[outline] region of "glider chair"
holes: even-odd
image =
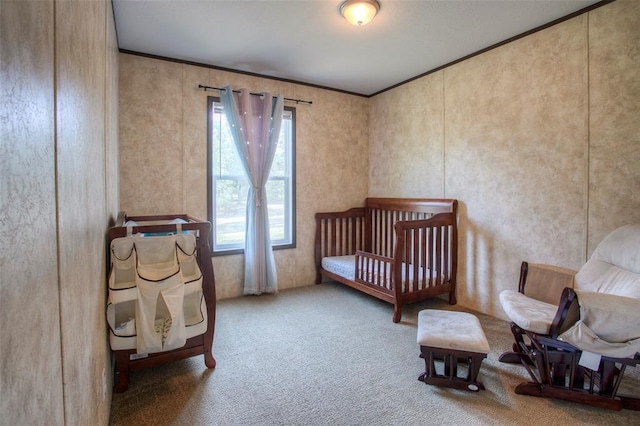
[[[568,269],[522,262],[519,291],[505,290],[500,295],[501,305],[511,320],[511,329],[515,339],[512,352],[501,354],[499,361],[513,363],[521,362],[533,380],[516,386],[517,394],[556,398],[606,408],[619,410],[623,408],[640,410],[640,395],[624,395],[619,391],[625,369],[640,363],[640,224],[624,226],[612,232],[600,243],[587,263],[576,273]]]

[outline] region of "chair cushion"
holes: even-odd
[[[547,303],[528,297],[521,293],[511,290],[503,290],[499,296],[500,301],[503,308],[508,317],[516,324],[523,329],[532,332],[540,334],[548,335],[558,307],[555,305]]]
[[[625,297],[640,298],[640,273],[636,273],[632,271],[623,269],[615,265],[599,260],[591,259],[584,265],[576,275],[575,280],[575,289],[585,291],[612,294]]]
[[[608,356],[622,358],[634,357],[635,353],[640,352],[640,299],[593,292],[576,291],[580,307],[580,320],[568,330],[562,334],[558,338],[572,344],[580,349]]]
[[[470,313],[462,312],[427,309],[418,312],[418,320],[417,343],[421,346],[431,347],[487,354],[490,349],[489,345],[481,325],[477,317]]]
[[[631,224],[619,228],[615,230],[608,235],[599,243],[591,257],[592,260],[598,260],[603,262],[612,264],[622,269],[640,274],[640,250],[638,249],[640,241],[640,224]]]
[[[575,276],[575,290],[604,293],[636,298],[640,298],[640,224],[625,225],[617,229],[604,238],[597,247],[589,260]]]

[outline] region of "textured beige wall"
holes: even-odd
[[[584,15],[453,66],[445,70],[446,196],[461,200],[459,279],[458,296],[461,304],[489,313],[499,313],[498,293],[503,289],[516,287],[520,261],[548,262],[576,268],[583,262],[585,239],[587,116],[586,19]]]
[[[118,63],[119,53],[112,5],[107,1],[106,22],[105,30],[106,34],[105,65],[106,74],[105,91],[105,155],[106,171],[105,175],[106,205],[107,216],[115,221],[119,207],[118,137],[119,133],[118,118],[119,93],[118,88],[119,68]],[[112,226],[114,222],[107,225]]]
[[[640,1],[619,1],[589,13],[589,166],[589,254],[593,251],[598,242],[612,229],[634,221],[640,223],[640,120]]]
[[[60,331],[58,311],[58,295],[55,203],[54,90],[53,1],[15,2],[1,1],[0,6],[0,63],[1,71],[0,94],[0,115],[2,121],[0,141],[0,231],[7,239],[0,247],[0,363],[0,423],[9,425],[40,424],[63,424],[62,367],[60,351]]]
[[[442,196],[460,199],[459,270],[458,302],[467,307],[504,318],[497,296],[502,289],[516,289],[520,262],[527,259],[579,269],[600,239],[618,225],[640,221],[640,189],[638,106],[640,102],[640,67],[638,51],[639,2],[616,2],[508,44],[372,98],[370,121],[370,194]],[[397,125],[402,114],[412,118]],[[423,131],[434,132],[428,136],[419,134]]]
[[[296,107],[296,154],[297,248],[275,251],[280,289],[312,284],[315,278],[313,244],[315,228],[314,213],[329,209],[345,209],[363,202],[367,192],[368,99],[296,84],[121,53],[119,86],[120,92],[119,118],[120,128],[120,207],[129,214],[186,213],[206,220],[207,213],[206,137],[207,133],[206,98],[218,94],[197,89],[199,84],[217,87],[231,85],[235,88],[246,87],[255,92],[283,93],[287,97],[313,101],[312,105],[290,105]],[[242,295],[243,259],[241,255],[213,257],[218,299]]]
[[[119,151],[120,191],[121,207],[131,206],[128,210],[140,214],[149,214],[155,212],[181,212],[183,208],[183,187],[182,104],[182,65],[170,62],[127,61],[128,55],[122,55],[120,65],[119,107],[120,141]]]
[[[1,324],[2,377],[1,424],[108,424],[111,396],[111,358],[105,331],[106,275],[105,233],[118,208],[117,171],[117,78],[118,56],[111,4],[107,1],[64,1],[50,2],[3,1],[1,5],[2,29],[2,235],[18,237],[2,247]]]
[[[443,83],[443,72],[440,71],[402,86],[402,90],[391,90],[375,97],[370,103],[369,196],[418,197],[442,197],[444,193],[444,170]]]
[[[72,424],[106,424],[108,420],[110,394],[111,360],[106,345],[107,340],[105,322],[106,230],[115,213],[113,176],[114,166],[114,122],[106,123],[106,117],[116,118],[111,106],[117,102],[113,74],[117,74],[113,27],[108,28],[112,6],[107,1],[95,2],[60,1],[56,3],[57,121],[57,169],[60,299],[65,415],[66,422]],[[110,86],[110,99],[105,99],[105,92]]]

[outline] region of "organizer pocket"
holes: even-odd
[[[135,337],[137,354],[144,354],[167,351],[183,347],[187,338],[186,326],[202,324],[206,317],[206,306],[202,290],[202,274],[196,258],[196,240],[194,234],[181,234],[176,235],[145,237],[138,235],[115,239],[111,243],[111,265],[109,277],[109,303],[107,309],[107,318],[112,336],[118,338]]]
[[[132,238],[119,238],[113,240],[110,247],[111,251],[111,262],[110,271],[108,279],[109,293],[109,303],[120,303],[137,299],[137,293],[135,280],[137,259],[134,241]]]
[[[137,268],[136,283],[138,291],[136,306],[137,348],[137,353],[149,353],[165,351],[178,348],[184,346],[186,339],[183,304],[184,300],[184,284],[174,247],[173,262],[162,262],[156,265],[148,264],[144,266],[138,262]],[[155,326],[156,320],[161,320],[165,323],[170,317],[171,325],[166,334],[156,332]]]

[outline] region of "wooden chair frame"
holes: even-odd
[[[635,366],[640,363],[640,354],[636,354],[633,358],[617,358],[602,356],[597,370],[593,371],[581,366],[579,363],[582,351],[570,344],[556,339],[579,318],[579,309],[578,298],[574,290],[567,287],[563,292],[557,312],[548,335],[541,335],[524,330],[511,322],[511,329],[515,339],[514,351],[501,355],[500,362],[520,362],[526,369],[532,380],[517,386],[515,390],[516,394],[554,398],[614,410],[628,409],[640,411],[640,397],[620,394],[618,390],[627,366]]]

